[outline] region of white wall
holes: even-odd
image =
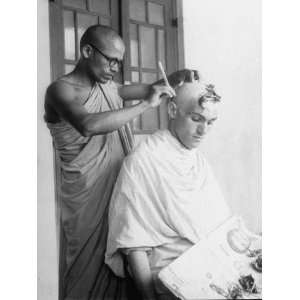
[[[38,110],[37,126],[38,130],[38,192],[38,223],[37,221],[38,234],[38,300],[58,300],[58,270],[56,232],[55,214],[54,179],[52,144],[49,132],[43,120],[44,106],[43,108],[44,95],[46,88],[50,82],[50,62],[49,31],[48,0],[38,0],[38,73],[37,84],[38,88],[37,92]]]
[[[204,77],[216,84],[216,89],[222,97],[222,103],[219,120],[203,145],[203,149],[212,164],[226,197],[233,210],[244,217],[249,227],[257,232],[261,232],[261,0],[183,0],[183,8],[186,66],[200,70]]]

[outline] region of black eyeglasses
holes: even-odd
[[[112,58],[108,56],[105,54],[95,46],[92,44],[90,44],[90,46],[100,53],[103,57],[107,60],[110,67],[114,67],[116,66],[120,67],[122,63],[122,61],[116,58]]]

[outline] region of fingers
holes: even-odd
[[[170,97],[171,98],[175,97],[176,95],[176,93],[174,89],[170,86],[163,85],[165,86],[154,86],[155,91],[161,96],[164,94]]]
[[[179,87],[185,82],[190,82],[199,81],[200,79],[200,75],[198,71],[197,70],[187,69],[183,69],[175,72],[168,76],[169,83],[175,88]],[[163,79],[162,79],[153,84],[155,85],[164,83]]]

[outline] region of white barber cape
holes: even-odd
[[[160,130],[143,140],[130,155],[126,157],[118,177],[110,203],[109,216],[109,230],[106,257],[106,262],[117,276],[125,277],[122,255],[120,249],[124,249],[140,247],[153,250],[152,257],[150,256],[150,270],[156,269],[156,273],[163,267],[175,259],[204,236],[231,216],[229,208],[223,198],[222,194],[209,166],[199,149],[187,150],[171,134],[168,130]],[[162,252],[164,257],[159,257]]]

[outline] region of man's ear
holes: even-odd
[[[81,50],[81,53],[82,57],[87,59],[88,58],[91,56],[93,50],[91,46],[87,44],[83,46]]]
[[[174,119],[176,116],[177,110],[177,106],[175,102],[173,101],[169,101],[168,104],[168,111],[169,119]]]

